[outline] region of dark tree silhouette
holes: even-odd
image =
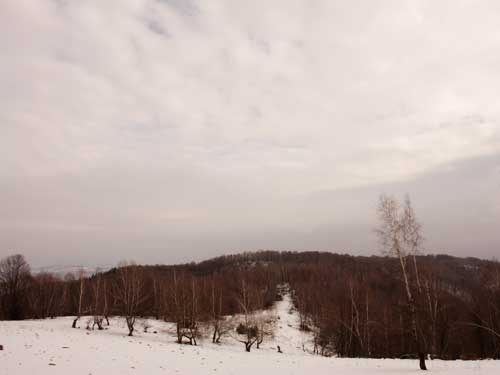
[[[5,313],[8,319],[15,320],[24,319],[25,294],[30,278],[30,268],[23,255],[15,254],[16,255],[8,256],[0,261],[0,286],[3,297]]]

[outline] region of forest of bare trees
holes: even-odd
[[[270,307],[278,297],[277,286],[288,282],[301,322],[301,328],[313,334],[316,353],[323,355],[335,354],[347,357],[414,357],[423,352],[434,358],[500,358],[500,266],[498,262],[442,255],[430,256],[413,255],[364,257],[313,252],[282,252],[265,251],[216,258],[200,263],[175,266],[144,266],[129,264],[85,277],[81,274],[60,276],[44,273],[32,274],[22,254],[4,258],[0,264],[0,319],[49,318],[59,316],[74,316],[74,327],[102,329],[109,323],[109,316],[121,317],[126,321],[129,335],[133,335],[138,318],[146,317],[174,322],[176,326],[176,341],[196,345],[201,326],[207,327],[214,344],[232,336],[243,343],[245,350],[249,350],[265,339],[266,327],[252,312]],[[240,328],[230,322],[233,314],[242,314],[244,323]],[[402,271],[403,261],[407,282]]]

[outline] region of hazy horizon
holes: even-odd
[[[269,1],[124,0],[120,1],[6,0],[0,4],[0,100],[2,162],[0,166],[0,257],[22,252],[34,267],[54,265],[114,265],[125,258],[141,263],[173,263],[197,261],[223,254],[263,249],[328,251],[358,255],[380,254],[374,231],[379,194],[386,193],[400,198],[409,193],[426,238],[422,253],[443,253],[489,259],[500,255],[500,35],[498,31],[500,3],[493,1]]]
[[[120,267],[123,264],[131,264],[143,266],[175,266],[193,263],[199,263],[219,257],[223,256],[240,255],[246,253],[257,253],[261,251],[270,251],[285,252],[289,251],[295,253],[314,252],[327,253],[341,255],[345,255],[357,257],[394,257],[384,252],[380,252],[371,254],[355,254],[347,252],[340,252],[324,250],[309,250],[305,249],[289,250],[261,249],[255,249],[251,250],[244,250],[237,252],[218,253],[217,255],[205,257],[205,258],[174,262],[137,262],[132,258],[128,259],[124,259],[112,264],[74,264],[68,263],[59,264],[59,263],[39,265],[33,265],[29,263],[29,259],[26,259],[32,273],[36,274],[40,272],[46,272],[53,273],[60,276],[66,272],[77,273],[81,270],[85,270],[89,274],[96,272],[102,272],[116,267]],[[456,255],[444,252],[429,252],[420,254],[416,257],[423,256],[439,256],[443,255],[465,259],[469,258],[478,259],[485,261],[493,261],[495,262],[499,260],[497,256],[487,258],[470,255]]]

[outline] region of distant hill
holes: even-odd
[[[110,267],[94,267],[78,265],[50,265],[52,266],[34,267],[31,268],[31,273],[35,275],[43,273],[50,273],[61,278],[63,278],[66,274],[71,273],[77,275],[83,271],[85,277],[89,277],[98,272],[102,272],[106,271],[110,269]]]

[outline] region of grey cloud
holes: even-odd
[[[422,213],[430,248],[464,254],[473,246],[476,253],[491,256],[498,247],[494,226],[498,226],[499,206],[495,168],[500,150],[498,48],[500,41],[497,31],[500,8],[496,1],[351,1],[199,1],[155,0],[34,2],[7,0],[0,5],[0,70],[1,130],[0,197],[3,216],[0,220],[0,256],[13,250],[26,253],[34,263],[114,262],[124,257],[145,261],[176,261],[188,255],[198,259],[221,252],[260,247],[376,251],[370,228],[373,223],[373,205],[379,192],[409,192]],[[467,226],[481,236],[465,236]]]

